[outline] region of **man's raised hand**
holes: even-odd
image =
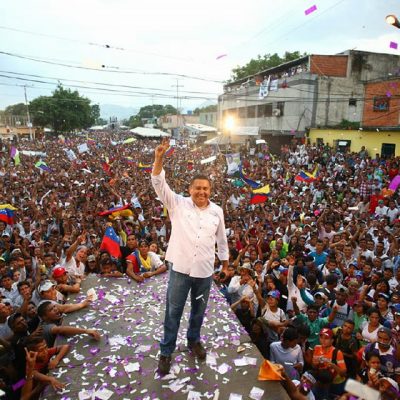
[[[163,138],[161,144],[156,147],[155,152],[155,157],[158,158],[162,158],[170,146],[169,142],[169,138]]]

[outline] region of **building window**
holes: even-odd
[[[281,110],[280,111],[280,116],[283,116],[284,114],[284,110],[285,102],[278,102],[277,105],[277,109]]]
[[[247,108],[247,118],[255,118],[256,114],[256,106],[251,106]]]
[[[238,114],[239,118],[243,119],[246,118],[246,111],[247,111],[246,107],[242,107],[238,109],[239,111],[239,116]]]
[[[272,103],[266,103],[268,104],[258,105],[258,117],[268,117],[272,116],[272,112],[273,106],[272,108]]]
[[[389,109],[389,103],[390,99],[386,96],[380,96],[378,97],[374,97],[373,102],[373,111],[388,111]]]
[[[349,101],[349,106],[357,106],[357,99],[353,98],[350,98]]]

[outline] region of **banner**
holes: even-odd
[[[259,91],[259,99],[263,99],[268,96],[269,92],[268,90],[270,82],[270,76],[267,77],[269,78],[265,80],[261,83]]]
[[[76,160],[77,158],[77,157],[74,152],[73,150],[69,149],[65,149],[65,151],[69,160],[72,161]]]
[[[217,157],[215,156],[211,156],[211,157],[204,159],[200,161],[200,164],[204,164],[212,162],[215,160],[216,160]]]
[[[227,154],[225,155],[227,164],[227,174],[229,175],[233,175],[234,173],[239,171],[240,165],[241,164],[240,159],[240,153],[234,153],[232,154]]]
[[[78,145],[78,152],[81,154],[85,152],[88,152],[89,150],[87,143],[83,143],[85,144]]]

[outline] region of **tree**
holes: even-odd
[[[60,84],[51,96],[41,96],[35,99],[30,102],[30,109],[34,125],[43,127],[47,126],[51,126],[55,133],[67,133],[77,129],[82,129],[87,128],[94,124],[96,118],[99,118],[100,112],[98,105],[91,105],[91,101],[87,98],[79,95],[78,91],[73,91],[65,89]]]
[[[232,69],[230,82],[232,82],[249,76],[254,75],[262,71],[279,65],[283,63],[287,62],[303,57],[307,55],[307,53],[302,54],[298,51],[293,52],[287,52],[281,57],[276,53],[272,54],[265,54],[264,56],[258,55],[256,59],[251,59],[246,65],[242,66],[238,66]]]
[[[177,109],[175,108],[171,105],[146,105],[148,106],[141,107],[137,115],[141,118],[150,118],[157,117],[157,118],[167,114],[177,114]]]
[[[210,105],[203,107],[199,108],[195,108],[193,112],[194,115],[198,115],[202,112],[216,112],[218,108],[218,106],[216,105]]]
[[[4,110],[6,115],[7,114],[15,116],[23,116],[27,115],[27,109],[26,104],[22,103],[18,103],[18,104],[7,106],[5,110]]]
[[[142,127],[143,125],[141,118],[137,115],[133,116],[132,115],[129,119],[124,121],[124,125],[126,125],[133,129],[137,127]]]

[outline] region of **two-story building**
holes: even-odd
[[[218,128],[224,132],[224,122],[229,117],[233,117],[237,126],[258,127],[261,138],[267,140],[272,150],[279,150],[280,145],[288,142],[294,137],[303,137],[311,128],[334,127],[345,121],[361,123],[364,109],[364,82],[383,78],[400,73],[400,57],[396,55],[349,50],[335,55],[320,55],[312,54],[266,70],[259,73],[225,85],[224,92],[218,99]]]

